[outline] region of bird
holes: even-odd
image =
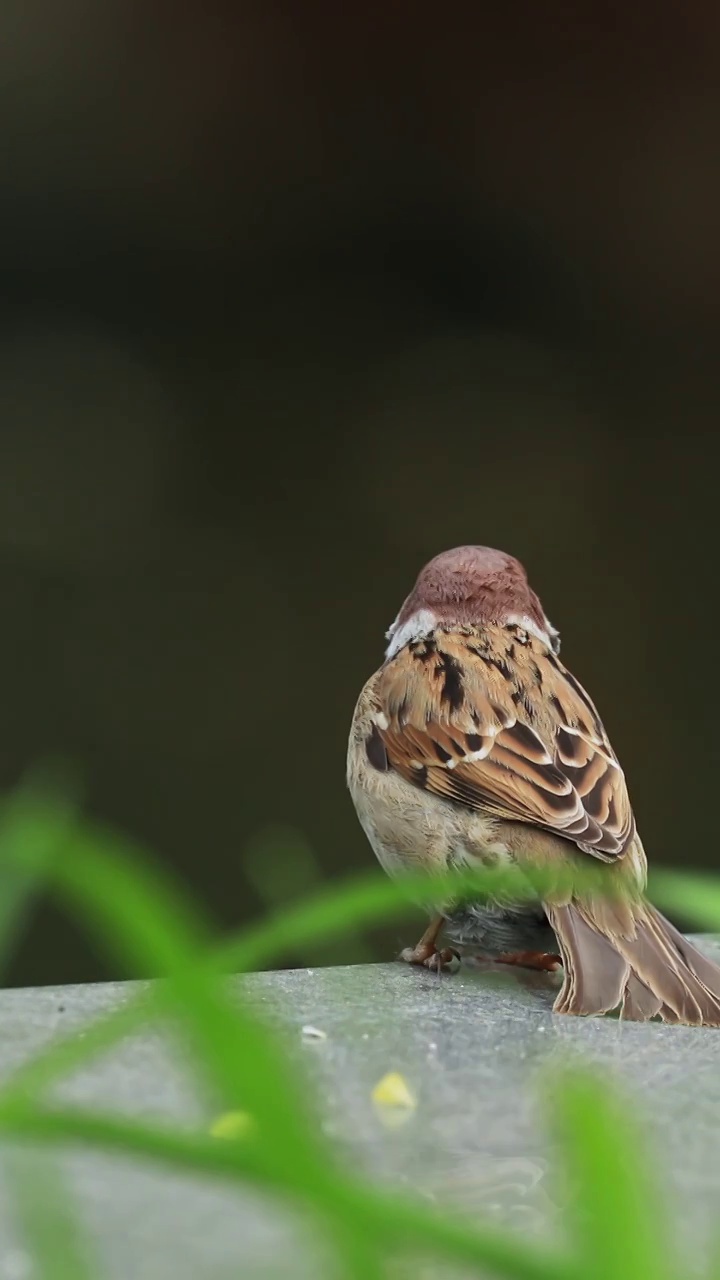
[[[560,633],[550,622],[521,562],[508,553],[470,544],[445,551],[424,565],[388,632],[384,662],[363,686],[354,711],[348,742],[346,780],[359,821],[380,864],[390,876],[484,867],[544,870],[545,879],[523,898],[425,903],[431,922],[417,944],[402,951],[400,960],[440,971],[457,967],[461,951],[473,950],[496,961],[563,974],[553,1008],[557,1014],[593,1016],[616,1012],[625,1020],[720,1026],[720,968],[687,939],[647,900],[647,858],[638,832],[624,774],[592,699],[560,658]],[[591,887],[582,873],[593,866],[597,873]]]

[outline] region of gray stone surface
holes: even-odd
[[[537,1074],[580,1053],[598,1062],[630,1091],[647,1119],[651,1145],[690,1268],[703,1255],[720,1193],[720,1032],[622,1024],[616,1020],[576,1021],[551,1015],[555,978],[496,967],[464,967],[458,975],[443,977],[392,964],[258,974],[230,981],[276,1029],[293,1060],[303,1065],[319,1101],[323,1126],[347,1152],[348,1159],[373,1178],[460,1213],[479,1214],[540,1237],[562,1231],[564,1192],[544,1129],[537,1087]],[[256,1196],[113,1157],[75,1152],[61,1158],[104,1270],[114,1280],[222,1280],[240,1275],[250,1280],[273,1276],[318,1277],[329,1273],[302,1224]],[[135,1115],[178,1118],[207,1126],[211,1113],[195,1092],[170,1042],[148,1028],[74,1076],[60,1091],[62,1097]],[[134,984],[0,992],[0,1074],[4,1077],[55,1036],[83,1024],[126,999]],[[13,1223],[7,1182],[17,1158],[31,1162],[43,1156],[4,1145],[4,1188],[0,1195],[0,1280],[31,1280],[29,1262]],[[401,1071],[418,1097],[418,1107],[400,1127],[386,1124],[371,1101],[372,1087],[387,1071]],[[308,1022],[326,1033],[326,1040],[307,1041],[300,1030]]]

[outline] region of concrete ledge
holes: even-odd
[[[720,1032],[557,1017],[550,1012],[557,979],[502,967],[464,968],[455,976],[441,977],[395,964],[259,973],[230,981],[277,1030],[291,1058],[304,1066],[317,1098],[323,1124],[355,1164],[374,1178],[465,1214],[488,1216],[515,1229],[544,1236],[561,1230],[564,1193],[544,1134],[535,1085],[537,1073],[582,1051],[633,1093],[647,1119],[652,1150],[688,1256],[688,1268],[703,1255],[720,1194]],[[301,1224],[249,1194],[115,1158],[76,1153],[61,1158],[108,1275],[144,1280],[225,1280],[229,1277],[322,1276],[323,1262]],[[61,1097],[134,1115],[175,1118],[208,1126],[212,1117],[159,1028],[135,1036],[61,1086]],[[125,1001],[136,983],[0,991],[0,1075],[4,1077],[46,1043]],[[390,1070],[402,1073],[418,1101],[402,1123],[389,1123],[371,1100],[373,1085]],[[6,1195],[0,1193],[0,1280],[23,1280],[21,1243],[14,1236]],[[325,1036],[311,1039],[301,1031],[309,1023]],[[705,938],[700,944],[720,956],[720,944]],[[32,1150],[18,1154],[28,1163],[40,1157]]]

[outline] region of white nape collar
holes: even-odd
[[[506,624],[515,625],[525,630],[555,652],[559,651],[559,633],[545,616],[546,630],[539,626],[533,619],[526,615],[509,614],[506,619]]]
[[[436,628],[438,621],[437,617],[430,609],[421,609],[413,613],[398,629],[398,619],[397,617],[386,633],[386,638],[390,641],[386,650],[386,659],[392,658],[410,642],[424,638]]]
[[[414,612],[399,628],[397,617],[385,634],[389,642],[386,651],[386,660],[391,659],[408,644],[426,637],[438,626],[438,618],[431,610],[424,608]],[[557,653],[559,649],[559,633],[545,617],[546,630],[541,627],[528,615],[509,614],[505,624],[515,625],[523,629]]]

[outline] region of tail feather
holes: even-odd
[[[639,979],[631,969],[625,988],[621,1005],[623,1017],[628,1020],[639,1021],[649,1020],[659,1015],[664,1006],[661,998]]]
[[[558,942],[563,962],[564,976],[563,985],[554,1006],[556,1012],[586,1015],[606,1013],[614,1009],[621,1003],[630,973],[629,965],[613,945],[607,936],[591,925],[573,903],[562,906],[545,905],[545,910]]]
[[[546,913],[556,935],[564,965],[564,982],[554,1006],[556,1012],[583,1015],[601,1014],[619,1008],[624,1019],[643,1021],[659,1016],[668,1023],[720,1026],[720,969],[671,925],[655,908],[645,901],[634,904],[631,927],[611,928],[607,916],[598,921],[590,903],[575,899],[564,905],[546,904]]]

